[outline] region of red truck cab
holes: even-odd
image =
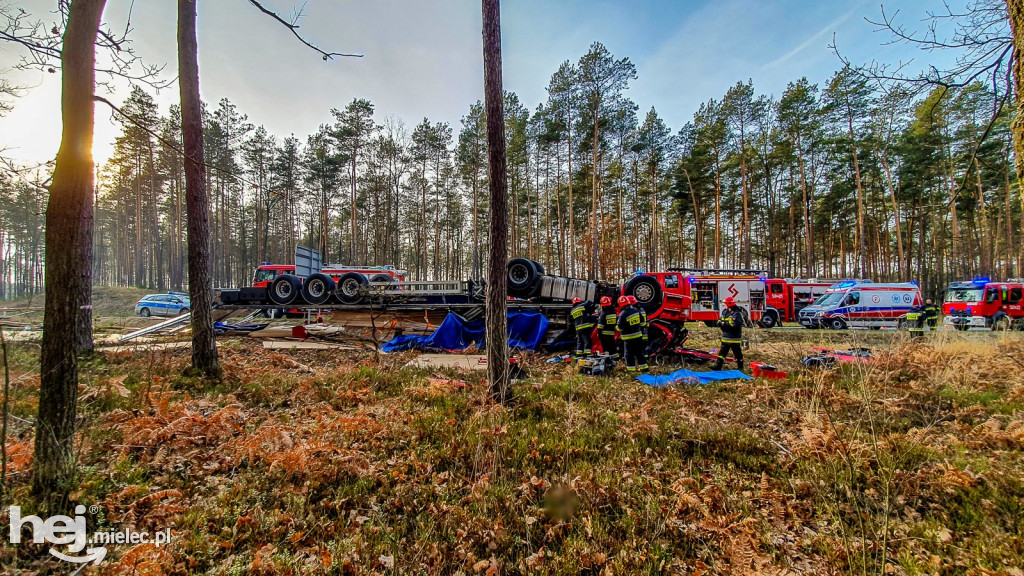
[[[1016,328],[1024,328],[1024,282],[1019,279],[1012,279],[1006,282],[993,282],[986,278],[977,278],[972,281],[952,283],[947,289],[943,305],[944,325],[963,331],[972,328],[988,328],[994,330]]]

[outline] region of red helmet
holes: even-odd
[[[732,297],[727,297],[724,299],[724,303],[727,307],[731,307],[735,305],[735,299]]]
[[[581,298],[575,297],[572,301],[573,304],[578,304],[582,302]]]
[[[612,302],[612,300],[610,296],[602,296],[600,300],[600,305],[603,306],[611,306]]]
[[[628,295],[627,297],[630,305],[635,305],[638,303],[637,298],[633,295]]]
[[[618,298],[618,304],[621,306],[625,306],[629,305],[630,301],[629,300],[629,296],[623,295]]]

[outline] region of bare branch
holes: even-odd
[[[363,54],[328,52],[309,42],[298,32],[299,26],[297,23],[301,16],[301,9],[297,11],[290,22],[284,19],[276,13],[266,8],[257,0],[249,0],[250,4],[285,27],[303,44],[320,54],[325,62],[336,56],[345,57],[363,57]]]

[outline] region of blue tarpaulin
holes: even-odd
[[[654,386],[666,386],[678,383],[683,384],[693,383],[706,384],[713,382],[737,379],[754,379],[738,370],[699,372],[683,369],[672,372],[667,375],[659,376],[644,374],[637,377],[636,379],[646,384]]]
[[[438,328],[430,336],[408,335],[397,337],[382,345],[381,350],[387,352],[414,349],[462,350],[474,344],[482,348],[485,341],[485,323],[481,320],[470,321],[450,312]],[[529,311],[508,313],[509,348],[536,349],[543,339],[549,323],[548,319],[542,313]]]

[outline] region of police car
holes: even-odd
[[[165,294],[151,294],[144,297],[138,301],[135,307],[135,313],[143,317],[158,316],[175,316],[181,314],[186,314],[190,312],[190,301],[187,294],[179,292],[169,292]]]

